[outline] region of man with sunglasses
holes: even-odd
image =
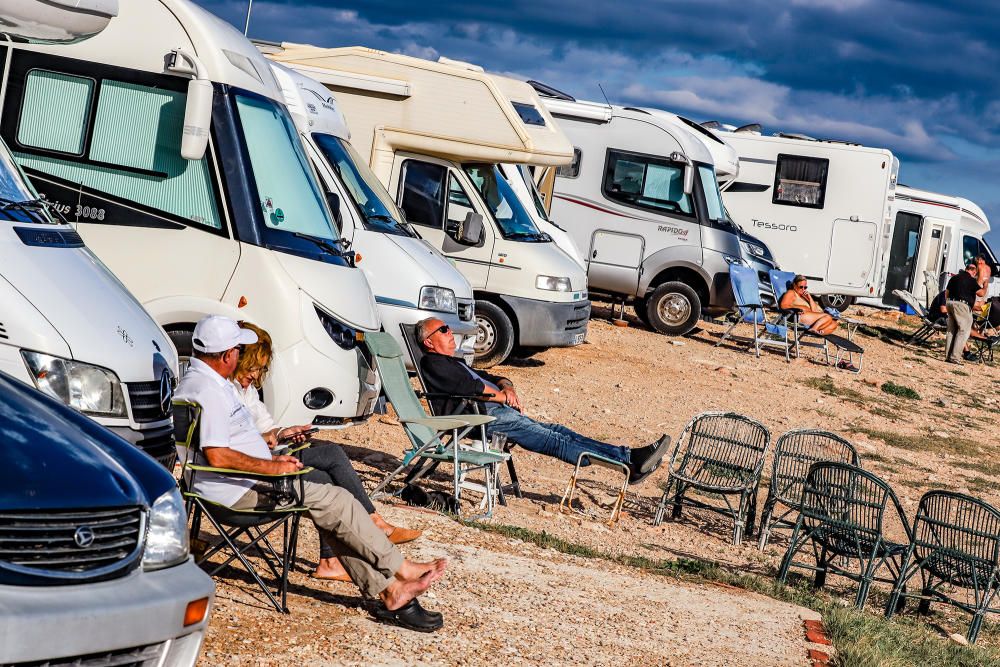
[[[456,343],[448,326],[437,318],[427,318],[416,325],[417,343],[422,345],[426,353],[421,362],[421,369],[428,393],[464,396],[482,395],[487,414],[494,417],[494,421],[486,425],[486,436],[491,437],[493,433],[503,433],[511,441],[530,451],[553,457],[574,465],[582,452],[593,453],[627,465],[630,471],[629,482],[635,484],[645,479],[659,466],[669,445],[669,437],[665,434],[655,443],[634,449],[593,440],[559,424],[538,422],[523,414],[521,401],[511,381],[507,378],[471,368],[461,359],[454,357]],[[434,399],[433,404],[436,414],[454,414],[461,409],[463,399]]]

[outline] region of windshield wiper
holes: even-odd
[[[544,240],[543,235],[539,232],[513,232],[505,235],[507,239],[511,240],[526,239],[535,239]]]
[[[366,221],[382,221],[393,225],[409,236],[412,235],[411,230],[404,224],[391,215],[374,213],[370,213],[363,211]]]
[[[293,236],[310,241],[320,248],[324,250],[329,254],[340,257],[344,257],[344,250],[336,248],[333,244],[321,238],[300,232],[293,232]],[[349,242],[343,239],[341,239],[335,242],[345,248]]]
[[[25,213],[34,214],[44,211],[50,211],[48,203],[41,199],[31,199],[18,201],[0,197],[0,211],[17,210]],[[42,222],[50,224],[56,224],[44,219],[44,216],[38,216]]]

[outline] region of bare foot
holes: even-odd
[[[388,610],[397,610],[427,590],[433,581],[432,572],[428,572],[417,580],[407,581],[394,578],[387,588],[379,595]]]
[[[328,558],[320,559],[316,569],[313,573],[313,577],[324,579],[338,579],[349,576],[338,558],[333,558]]]
[[[395,575],[396,578],[405,581],[413,581],[429,574],[433,576],[432,580],[436,580],[442,575],[447,564],[447,559],[441,558],[428,563],[420,563],[408,560],[404,560],[404,562]]]

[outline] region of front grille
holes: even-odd
[[[164,410],[161,401],[161,381],[156,381],[128,383],[127,387],[132,411],[132,418],[137,423],[145,423],[166,420],[170,414]],[[169,408],[169,401],[166,406]]]
[[[590,303],[584,303],[575,306],[572,314],[565,327],[567,331],[581,328],[586,326],[589,319],[590,311]]]
[[[79,656],[73,656],[47,660],[15,663],[10,667],[151,667],[158,665],[165,649],[165,643],[158,643],[152,645]]]
[[[474,313],[475,309],[473,300],[463,300],[459,299],[457,306],[459,319],[464,322],[470,322],[474,320]]]
[[[0,511],[0,565],[14,565],[31,574],[55,576],[62,574],[104,574],[129,563],[139,555],[143,526],[143,516],[141,508],[128,507],[100,510],[72,511],[44,511],[22,512]]]
[[[151,437],[138,441],[135,445],[161,464],[169,471],[173,470],[177,455],[176,452],[174,435],[172,429],[162,434]]]

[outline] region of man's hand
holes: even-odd
[[[522,404],[520,399],[512,385],[508,385],[502,389],[501,394],[505,400],[505,404],[518,411],[522,411]]]
[[[303,433],[312,429],[312,425],[300,425],[298,426],[291,426],[282,428],[277,431],[277,437],[279,441],[282,440],[289,441],[294,444],[300,444],[306,441],[309,437]]]
[[[267,445],[269,449],[274,449],[278,444],[278,434],[280,429],[275,428],[261,434]]]
[[[287,455],[274,456],[271,462],[274,469],[271,474],[283,474],[295,472],[303,468],[303,464],[293,456]]]

